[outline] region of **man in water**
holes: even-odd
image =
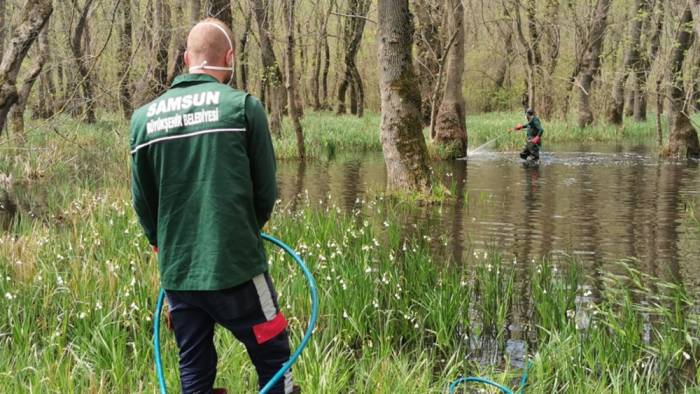
[[[539,153],[541,145],[541,138],[544,130],[538,117],[534,115],[534,111],[532,108],[528,108],[525,113],[528,122],[525,125],[519,124],[514,128],[514,131],[518,131],[524,129],[527,131],[527,137],[526,144],[523,150],[520,154],[520,157],[524,160],[539,161]]]
[[[225,393],[225,389],[213,389],[217,366],[217,355],[214,343],[214,328],[217,323],[228,329],[245,347],[257,371],[260,387],[264,386],[290,357],[287,323],[279,308],[275,291],[268,272],[268,264],[259,232],[270,217],[277,195],[275,158],[264,108],[258,99],[228,86],[234,67],[234,35],[226,25],[217,19],[206,19],[193,27],[189,33],[184,61],[189,68],[189,74],[178,77],[167,92],[135,112],[131,122],[132,192],[134,207],[150,243],[158,254],[161,285],[166,291],[170,307],[170,318],[179,350],[182,393]],[[272,388],[271,393],[297,393],[290,371]]]

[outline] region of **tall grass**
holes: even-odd
[[[294,211],[281,201],[267,230],[299,250],[316,276],[321,298],[321,313],[314,340],[293,372],[306,393],[441,393],[459,374],[487,375],[514,386],[521,371],[503,358],[510,324],[516,307],[526,305],[519,315],[530,316],[526,354],[533,361],[528,393],[575,392],[643,393],[692,392],[699,389],[699,311],[695,300],[683,286],[658,281],[635,270],[632,262],[624,266],[623,275],[600,274],[588,279],[573,260],[551,262],[547,259],[531,267],[513,264],[508,251],[492,250],[471,255],[459,266],[434,246],[446,240],[401,222],[401,213],[412,207],[406,201],[376,197],[352,212],[342,211],[331,198],[317,207],[303,200]],[[128,157],[120,121],[113,120],[86,131],[84,126],[29,134],[26,149],[0,158],[0,169],[13,175],[18,190],[28,195],[20,217],[0,239],[0,387],[2,392],[80,393],[153,392],[157,389],[152,360],[152,312],[159,285],[155,257],[151,254],[131,208],[128,190]],[[303,276],[280,251],[270,249],[271,272],[279,291],[282,308],[290,320],[293,343],[299,342],[310,308]],[[217,384],[235,392],[253,392],[257,380],[243,348],[224,332],[217,336],[220,358]],[[178,386],[176,345],[170,334],[163,334],[163,354],[170,388]],[[490,364],[478,355],[480,345],[494,347]]]

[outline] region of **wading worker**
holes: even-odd
[[[259,231],[270,217],[277,195],[274,153],[264,109],[258,99],[227,86],[234,68],[234,36],[230,29],[218,19],[206,19],[193,27],[188,36],[184,61],[190,73],[176,78],[169,90],[152,102],[137,110],[131,119],[132,188],[133,204],[150,243],[158,254],[161,285],[166,291],[170,307],[171,322],[179,349],[180,376],[183,393],[226,393],[224,389],[213,389],[217,366],[217,355],[213,340],[215,323],[224,326],[244,345],[257,371],[260,387],[264,386],[289,358],[290,352],[286,321],[279,309],[274,288],[268,273],[268,265]],[[270,391],[274,393],[300,392],[292,384],[291,371]]]
[[[541,144],[541,138],[544,130],[539,119],[535,114],[533,108],[528,108],[525,113],[528,122],[525,125],[519,124],[515,126],[514,131],[526,129],[527,135],[526,144],[523,150],[520,154],[520,157],[524,160],[530,160],[535,161],[539,160],[539,155]]]

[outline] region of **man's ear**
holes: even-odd
[[[184,58],[184,64],[188,67],[190,67],[190,56],[189,51],[185,51],[183,56]]]
[[[228,67],[233,67],[235,60],[235,52],[233,49],[229,49],[226,54],[226,63]]]

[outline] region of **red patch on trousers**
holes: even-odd
[[[253,326],[253,330],[256,340],[258,344],[263,344],[271,339],[275,337],[285,330],[287,326],[287,322],[285,318],[280,311],[272,320],[261,323]]]

